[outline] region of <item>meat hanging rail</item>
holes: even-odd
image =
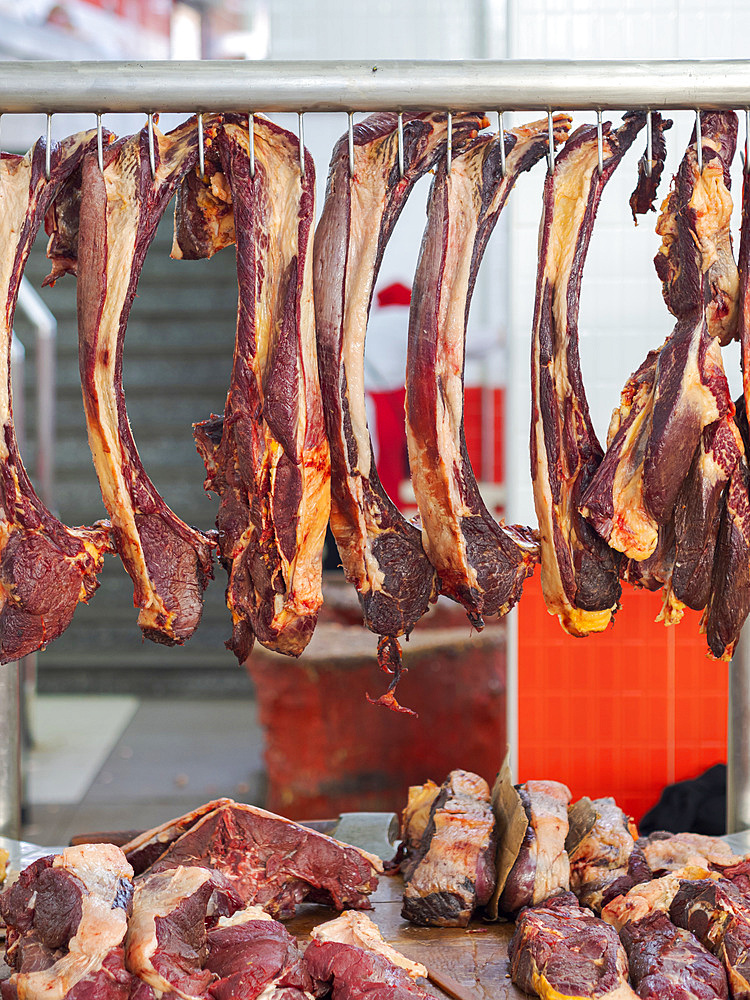
[[[146,113],[151,126],[154,111],[199,114],[212,110],[249,114],[298,112],[301,135],[303,113],[347,111],[351,136],[353,112],[489,111],[502,112],[536,110],[552,111],[595,111],[601,137],[601,113],[605,110],[688,110],[696,112],[698,126],[701,110],[744,109],[746,125],[750,131],[750,61],[623,60],[619,61],[388,61],[116,62],[21,61],[4,64],[0,84],[0,114],[46,113],[48,138],[53,113],[90,113],[95,115],[100,135],[102,113]],[[730,666],[728,754],[728,833],[750,827],[750,636],[745,630]],[[0,835],[18,836],[20,823],[18,663],[0,666],[0,705],[4,707],[0,746]],[[509,725],[509,740],[514,743],[514,727]],[[509,685],[509,704],[516,690]]]

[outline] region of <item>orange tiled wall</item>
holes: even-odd
[[[681,625],[669,628],[653,622],[661,606],[659,595],[624,587],[622,606],[614,627],[599,635],[580,640],[566,635],[544,607],[538,572],[527,582],[519,609],[519,780],[553,778],[569,784],[574,797],[613,795],[622,808],[638,819],[654,803],[664,785],[694,776],[714,763],[726,760],[727,716],[727,664],[707,658],[704,637],[698,634],[699,613],[687,611]]]

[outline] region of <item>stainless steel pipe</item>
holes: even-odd
[[[750,62],[742,60],[510,61],[205,61],[94,62],[32,61],[6,62],[0,80],[0,113],[125,112],[265,111],[270,112],[420,110],[669,109],[738,109],[750,105]]]
[[[728,713],[727,819],[727,834],[750,829],[750,634],[746,625],[742,632],[729,668]]]
[[[0,665],[0,836],[19,839],[21,820],[21,755],[19,663],[16,661]]]

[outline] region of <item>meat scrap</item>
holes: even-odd
[[[687,866],[667,875],[634,885],[623,895],[619,895],[610,900],[602,909],[601,918],[620,932],[626,924],[640,921],[651,914],[659,912],[668,914],[673,900],[684,880],[706,879],[710,874],[706,868]]]
[[[440,786],[430,779],[422,785],[409,786],[407,804],[402,811],[400,825],[400,840],[396,855],[386,866],[389,871],[399,870],[404,874],[413,870],[419,860],[419,851],[425,831],[429,822],[433,804],[440,792]]]
[[[663,831],[657,831],[638,840],[638,844],[642,851],[649,866],[654,873],[673,872],[688,866],[700,867],[720,871],[724,868],[739,864],[745,860],[742,856],[735,854],[727,842],[720,838],[692,833],[682,833],[674,834]]]
[[[438,166],[428,205],[428,221],[415,274],[410,311],[406,392],[407,434],[412,482],[422,521],[422,541],[428,557],[441,579],[441,592],[464,605],[471,620],[481,628],[483,616],[506,613],[519,599],[523,583],[538,561],[538,544],[531,530],[496,523],[481,498],[466,447],[463,425],[463,377],[466,329],[474,284],[487,243],[518,176],[535,165],[547,151],[549,141],[546,118],[498,136],[480,135],[447,165],[443,158]],[[570,116],[558,115],[555,121],[555,140],[564,143],[570,123]]]
[[[548,612],[557,615],[564,630],[579,637],[606,629],[619,605],[620,593],[618,558],[579,513],[578,506],[604,456],[591,420],[581,374],[578,346],[578,308],[583,267],[597,209],[604,187],[645,121],[644,114],[631,114],[617,131],[604,126],[602,172],[598,168],[598,135],[595,126],[580,126],[563,148],[545,182],[533,327],[531,379],[532,390],[531,463],[535,505],[541,537],[541,581]]]
[[[209,804],[193,813],[146,832],[123,847],[136,872],[162,873],[183,865],[214,870],[224,876],[245,905],[255,903],[274,916],[288,917],[294,915],[297,904],[305,900],[343,908],[370,909],[369,895],[377,888],[377,875],[383,869],[380,861],[371,855],[257,807],[223,799]]]
[[[490,790],[485,780],[470,772],[455,770],[448,775],[432,805],[429,819],[418,850],[402,872],[406,884],[403,898],[402,917],[414,923],[430,926],[466,926],[476,908],[485,905],[493,895],[496,879],[495,864],[494,819],[490,802]]]
[[[520,852],[506,880],[499,902],[499,909],[505,913],[514,913],[526,906],[540,904],[556,893],[570,889],[570,865],[565,843],[569,828],[568,807],[571,796],[570,790],[563,784],[551,781],[529,781],[516,787],[528,819],[528,824]]]
[[[733,884],[724,879],[687,881],[683,882],[670,907],[670,918],[678,926],[693,933],[703,945],[722,961],[727,972],[731,996],[737,1000],[747,1000],[750,996],[750,910],[746,899]]]
[[[4,303],[0,331],[0,540],[0,662],[5,663],[43,648],[67,629],[79,601],[87,602],[98,586],[97,577],[111,543],[108,522],[100,522],[92,528],[68,528],[52,515],[34,490],[21,458],[13,422],[11,375],[11,339],[18,291],[31,246],[47,211],[71,175],[76,173],[86,152],[95,147],[95,132],[84,132],[65,139],[50,150],[50,179],[45,176],[46,143],[40,139],[26,155],[4,154],[0,158],[0,229],[3,251],[0,267],[0,297]]]
[[[678,321],[671,335],[630,380],[640,383],[636,397],[625,386],[625,406],[614,420],[607,455],[581,500],[581,510],[596,530],[615,549],[636,560],[646,560],[656,548],[660,528],[670,520],[705,429],[714,422],[732,418],[734,410],[722,364],[720,345],[736,334],[738,277],[732,253],[729,225],[732,205],[729,189],[729,168],[736,144],[737,120],[733,112],[713,112],[702,115],[702,172],[698,170],[696,137],[694,133],[656,225],[663,242],[655,260],[666,304]],[[686,587],[702,561],[702,546],[696,549],[682,528],[675,542],[688,566],[680,570]],[[703,490],[711,493],[711,478],[729,478],[722,459],[715,470],[709,457],[696,468],[698,501]],[[707,531],[714,524],[707,495],[702,520]],[[632,395],[636,405],[631,416],[627,406]],[[692,514],[685,522],[692,527]]]
[[[524,909],[517,920],[515,932],[509,946],[509,961],[512,981],[521,989],[544,1000],[580,1000],[587,998],[618,1000],[638,997],[628,985],[628,965],[626,953],[614,929],[580,906],[572,893],[562,893],[543,905]]]
[[[383,113],[372,115],[353,128],[353,167],[350,172],[348,135],[341,138],[333,151],[325,200],[314,243],[314,291],[320,377],[331,457],[331,525],[347,580],[356,586],[367,627],[380,636],[379,660],[395,678],[380,703],[398,708],[393,691],[400,672],[399,636],[408,634],[438,594],[438,578],[422,547],[419,528],[404,519],[381,485],[374,462],[365,409],[364,382],[364,345],[371,298],[385,247],[407,198],[417,180],[434,167],[445,151],[448,117],[444,114],[403,115],[403,177],[399,169],[399,140],[397,114]],[[453,153],[457,154],[486,122],[481,114],[453,115]]]
[[[407,1000],[427,1000],[433,995],[416,983],[406,970],[384,955],[350,944],[321,940],[314,937],[305,952],[305,966],[313,981],[315,995],[330,993],[332,1000]]]
[[[629,818],[616,804],[612,797],[593,800],[582,798],[569,809],[570,826],[566,846],[570,861],[570,887],[581,903],[598,913],[613,898],[628,891],[633,885],[650,880],[651,871],[634,837],[636,831]]]
[[[425,978],[428,972],[424,966],[404,956],[383,939],[380,929],[366,913],[346,909],[339,917],[316,926],[311,932],[312,939],[319,942],[336,942],[349,945],[354,945],[367,951],[381,955],[394,964],[405,970],[412,979]]]
[[[186,525],[164,503],[142,465],[128,421],[122,385],[123,349],[127,322],[145,256],[166,206],[184,174],[194,166],[198,155],[198,132],[193,118],[165,136],[154,129],[155,176],[151,175],[147,130],[104,148],[102,171],[94,154],[84,160],[78,241],[78,283],[79,359],[89,440],[104,501],[112,521],[115,546],[134,583],[134,603],[139,609],[139,624],[145,637],[170,645],[183,643],[199,625],[202,609],[202,593],[212,573],[212,541],[204,534]]]
[[[709,998],[729,998],[727,978],[722,962],[701,945],[689,931],[675,927],[664,913],[656,912],[634,923],[629,923],[620,931],[620,937],[627,953],[631,980],[641,1000],[662,1000],[667,996],[672,1000],[703,1000]]]
[[[220,559],[228,572],[227,603],[233,618],[233,636],[228,644],[241,662],[248,658],[255,636],[266,647],[297,657],[311,638],[322,601],[322,552],[330,505],[330,464],[318,375],[312,284],[311,246],[314,220],[315,169],[307,152],[302,175],[297,137],[261,117],[254,118],[255,176],[251,175],[248,127],[229,120],[215,131],[209,155],[210,166],[205,183],[192,172],[183,182],[176,215],[174,256],[203,258],[236,241],[239,292],[237,330],[232,373],[224,414],[194,426],[195,439],[207,468],[206,489],[221,496],[217,520]],[[233,213],[233,226],[226,215],[226,209]]]
[[[132,870],[120,849],[112,845],[98,844],[67,848],[60,854],[39,859],[21,872],[17,881],[0,895],[0,915],[7,928],[6,959],[13,971],[10,979],[0,985],[1,1000],[83,1000],[87,997],[105,997],[109,1000],[129,1000],[139,983],[125,968],[123,946],[133,892]],[[148,995],[139,993],[139,1000],[149,1000]]]

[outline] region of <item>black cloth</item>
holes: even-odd
[[[689,832],[713,836],[725,835],[726,829],[726,765],[722,763],[713,766],[694,779],[686,780],[665,787],[657,804],[645,814],[639,824],[639,832],[644,836],[659,830],[675,833]]]

